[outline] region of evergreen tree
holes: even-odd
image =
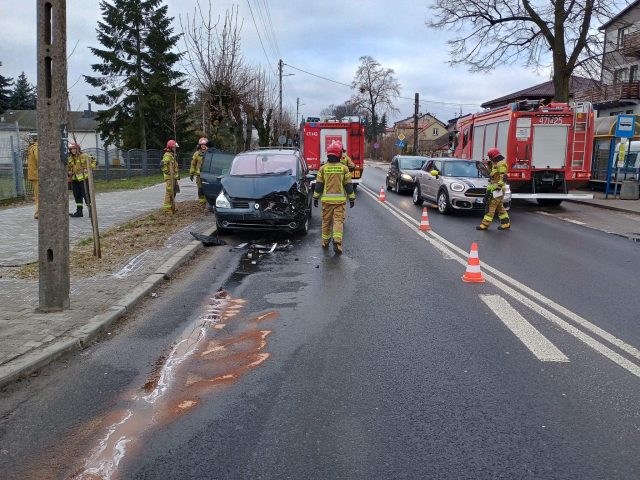
[[[381,133],[385,133],[386,129],[388,128],[387,121],[387,116],[384,112],[380,121],[379,130]]]
[[[13,91],[10,100],[10,108],[17,110],[36,110],[36,90],[34,86],[30,84],[24,71],[23,71],[18,77],[15,83]]]
[[[183,74],[173,68],[181,56],[173,50],[180,36],[173,35],[172,18],[167,16],[168,6],[162,5],[162,0],[103,0],[100,4],[103,20],[97,24],[97,40],[105,48],[91,48],[92,53],[100,59],[100,63],[93,64],[92,69],[100,76],[85,76],[86,81],[92,86],[100,89],[101,93],[89,96],[90,101],[108,107],[97,114],[101,134],[107,142],[125,148],[160,148],[171,138],[181,139],[187,128],[188,92],[183,86]]]
[[[0,113],[4,112],[10,108],[10,104],[11,92],[10,88],[13,83],[13,79],[4,76],[0,74]],[[2,62],[0,62],[0,67],[2,66]]]

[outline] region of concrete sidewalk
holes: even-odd
[[[117,271],[106,271],[89,278],[71,279],[70,309],[63,312],[46,314],[37,312],[38,298],[38,279],[0,278],[0,388],[42,367],[67,352],[81,348],[128,311],[139,301],[147,296],[177,268],[195,254],[202,246],[200,242],[195,241],[189,232],[193,230],[210,235],[215,229],[215,219],[213,213],[203,212],[202,218],[173,234],[161,248],[146,251],[130,259],[127,265]],[[2,235],[2,259],[6,259],[5,252],[12,252],[13,258],[21,262],[37,259],[37,222],[32,219],[33,208],[29,206],[0,211],[0,231]],[[99,198],[102,211],[110,210],[110,214],[102,214],[101,230],[122,224],[139,215],[159,208],[163,199],[163,186],[159,185],[142,190],[103,193]],[[90,236],[90,222],[88,218],[70,219],[72,242]],[[197,198],[195,186],[183,180],[178,200],[193,200]],[[35,241],[29,235],[35,223]]]

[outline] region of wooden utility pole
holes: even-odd
[[[416,155],[418,154],[418,128],[419,106],[419,93],[415,93],[415,97],[414,120],[414,124],[413,147],[413,154]]]
[[[67,186],[67,161],[68,155],[67,124],[67,66],[66,43],[66,0],[37,0],[37,113],[39,156],[38,172],[40,180],[38,235],[39,279],[39,310],[46,312],[60,311],[69,308],[70,279],[69,274],[69,204]]]

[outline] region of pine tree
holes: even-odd
[[[92,65],[92,69],[101,76],[85,76],[87,83],[102,90],[100,94],[89,96],[90,101],[108,107],[97,114],[101,134],[107,142],[125,148],[160,148],[171,138],[184,136],[187,125],[188,92],[183,86],[183,73],[174,68],[181,55],[173,51],[180,36],[173,35],[172,18],[167,17],[168,6],[162,5],[162,0],[114,0],[110,3],[104,0],[100,4],[103,20],[97,24],[97,41],[105,48],[90,48],[101,62]]]
[[[15,83],[13,91],[10,100],[10,108],[17,110],[36,110],[36,90],[34,86],[30,84],[24,71],[23,71],[18,77]]]
[[[0,113],[4,112],[10,108],[10,102],[11,92],[10,88],[14,82],[12,78],[5,77],[0,74]],[[0,67],[2,66],[2,62],[0,62]]]

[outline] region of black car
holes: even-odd
[[[231,230],[283,230],[294,233],[307,234],[312,206],[312,190],[311,183],[315,177],[309,174],[306,163],[297,149],[264,149],[244,152],[236,155],[231,165],[229,174],[221,178],[222,189],[216,199],[215,204],[216,221],[219,233]]]
[[[208,204],[213,207],[218,196],[222,188],[220,177],[228,174],[235,155],[213,148],[209,148],[204,157],[201,169],[201,177],[203,192]]]
[[[403,155],[397,155],[392,160],[386,178],[386,182],[387,190],[395,189],[398,194],[404,191],[412,191],[414,186],[416,176],[427,160],[427,157]]]

